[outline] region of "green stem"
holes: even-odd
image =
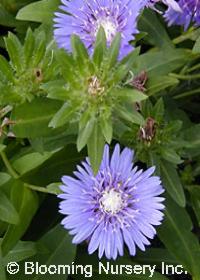
[[[190,39],[190,34],[183,34],[183,35],[176,37],[178,38],[173,39],[173,42],[175,45],[180,43],[186,40]]]
[[[5,152],[1,151],[3,152],[0,152],[0,154],[5,165],[8,171],[8,172],[13,178],[18,179],[20,176],[13,168],[8,159],[5,153]],[[47,189],[48,188],[32,185],[33,184],[24,183],[24,186],[32,190],[44,193],[52,194],[56,194],[55,193]]]
[[[173,43],[176,44],[178,44],[184,42],[184,41],[189,39],[190,40],[195,40],[196,37],[198,37],[198,29],[190,28],[188,31],[179,36],[174,39],[173,38]]]
[[[200,93],[200,88],[192,90],[191,90],[180,94],[173,97],[175,99],[179,99],[193,95],[197,93]]]
[[[188,80],[199,79],[200,78],[200,74],[186,75],[184,75],[172,73],[168,75],[172,76],[171,77],[177,78],[181,80]]]
[[[198,70],[200,67],[200,63],[198,64],[197,64],[187,70],[188,74],[189,73],[193,71]]]
[[[16,179],[20,178],[19,177],[19,174],[14,170],[7,157],[4,151],[1,151],[0,154],[3,161],[10,175],[14,177]]]
[[[48,188],[32,185],[33,184],[24,183],[24,186],[32,190],[44,193],[51,194],[55,194],[55,193],[47,189]]]

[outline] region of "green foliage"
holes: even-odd
[[[76,246],[71,243],[71,239],[70,237],[63,228],[62,229],[60,225],[58,225],[45,234],[44,235],[36,244],[36,248],[38,248],[39,249],[37,253],[31,261],[36,262],[36,261],[40,263],[42,265],[48,265],[46,266],[55,265],[70,265],[73,261],[75,257],[76,251]],[[31,279],[37,280],[42,279],[42,280],[49,279],[49,275],[38,275],[36,276],[32,275]],[[54,275],[52,279],[66,280],[67,275]]]
[[[183,209],[178,206],[169,198],[167,202],[166,214],[166,218],[164,223],[159,230],[159,235],[161,239],[170,252],[175,256],[178,261],[182,263],[187,270],[189,272],[198,279],[200,277],[199,262],[198,260],[200,256],[200,249],[199,242],[195,235],[191,231],[192,227],[192,223],[185,209]]]
[[[33,99],[38,96],[44,96],[47,94],[40,87],[42,83],[46,82],[54,75],[56,70],[52,67],[53,57],[53,50],[46,46],[46,37],[44,31],[34,33],[29,29],[28,29],[24,43],[24,45],[22,45],[18,38],[12,33],[9,33],[8,37],[5,40],[6,48],[8,52],[10,59],[8,63],[5,58],[1,56],[0,59],[0,75],[1,79],[0,84],[1,95],[0,100],[1,104],[4,105],[10,104],[14,105],[28,101],[30,102]]]
[[[30,190],[28,189],[19,182],[13,187],[13,189],[11,195],[11,199],[13,204],[18,212],[20,221],[15,225],[9,225],[9,226],[5,234],[1,243],[1,247],[3,256],[7,255],[8,252],[15,246],[17,242],[23,235],[26,231],[36,211],[38,206],[38,202],[37,195]]]
[[[94,124],[99,122],[99,133],[104,137],[98,137],[98,141],[103,140],[97,145],[103,147],[104,141],[111,142],[111,136],[108,130],[112,131],[112,120],[113,112],[118,104],[139,102],[147,98],[145,94],[130,87],[123,87],[124,81],[132,66],[132,63],[139,54],[137,49],[121,62],[118,62],[119,47],[121,39],[118,33],[109,48],[106,48],[104,29],[100,29],[96,40],[94,53],[92,58],[89,57],[88,53],[83,44],[77,36],[73,35],[71,41],[73,51],[72,55],[68,54],[62,50],[58,51],[57,55],[57,59],[61,72],[58,79],[43,86],[48,92],[48,97],[54,99],[63,100],[64,104],[61,108],[55,115],[49,124],[50,127],[56,128],[64,125],[72,121],[79,121],[79,132],[77,140],[77,147],[79,151],[86,146],[96,133]],[[89,148],[92,145],[88,145],[88,150],[90,156],[97,160],[91,161],[94,170],[96,172],[102,155],[102,148],[98,150]],[[138,112],[138,118],[141,118]],[[98,155],[94,154],[98,151]],[[121,115],[120,110],[118,115]],[[91,154],[91,150],[94,152]]]
[[[52,133],[53,130],[48,126],[48,124],[52,117],[53,117],[60,106],[60,102],[52,101],[48,99],[44,98],[35,98],[31,103],[27,102],[18,106],[14,108],[12,112],[11,117],[15,124],[13,128],[13,131],[16,136],[20,138],[33,138],[45,136]]]
[[[43,0],[41,1],[33,2],[19,10],[19,11],[16,18],[19,20],[31,21],[43,23],[52,23],[51,20],[54,12],[58,6],[59,2],[58,0]]]
[[[161,261],[172,265],[182,265],[194,280],[200,279],[199,261],[200,257],[199,232],[200,218],[200,188],[199,184],[200,172],[200,140],[199,109],[200,29],[193,27],[184,32],[179,28],[167,28],[161,16],[150,10],[145,10],[139,20],[139,33],[131,44],[138,46],[126,58],[118,59],[121,35],[117,34],[110,47],[107,46],[104,28],[99,29],[94,46],[94,52],[90,54],[78,36],[72,34],[71,41],[72,53],[57,48],[52,37],[52,17],[61,1],[55,0],[32,1],[28,0],[2,0],[0,6],[0,49],[2,54],[0,57],[0,182],[0,280],[14,279],[6,273],[7,262],[18,261],[22,268],[25,261],[37,261],[41,264],[51,265],[76,263],[93,265],[94,279],[115,279],[116,275],[97,275],[98,260],[96,255],[89,256],[87,252],[87,242],[79,246],[77,250],[67,232],[58,225],[61,218],[58,212],[58,200],[55,195],[60,194],[61,176],[72,175],[77,165],[88,154],[95,175],[101,162],[104,144],[108,142],[111,146],[117,141],[122,146],[127,146],[135,150],[135,161],[145,167],[154,165],[165,189],[165,218],[163,223],[158,229],[158,236],[151,247],[144,252],[139,251],[133,259],[126,254],[116,260],[114,264],[156,264],[157,271],[153,279],[176,279],[175,276],[166,276],[161,274]],[[30,275],[29,279],[60,279],[66,280],[68,276],[58,275]],[[28,279],[21,271],[14,276],[16,280]],[[119,275],[118,279],[134,278],[130,275]],[[134,279],[147,279],[146,275],[136,275]],[[80,275],[70,275],[71,279],[80,279]]]

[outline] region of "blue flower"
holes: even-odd
[[[189,28],[190,23],[194,23],[195,26],[200,26],[200,0],[180,0],[178,3],[182,10],[182,12],[179,12],[175,11],[171,8],[168,9],[165,15],[165,17],[170,25],[180,25],[184,26],[184,30],[187,30],[188,26]]]
[[[137,18],[139,14],[141,6],[139,1],[127,0],[122,1],[120,0],[76,0],[70,1],[62,0],[62,4],[59,8],[64,12],[59,12],[55,13],[54,23],[54,36],[57,43],[60,48],[64,48],[69,51],[71,51],[70,38],[71,34],[77,34],[86,46],[90,53],[92,53],[94,44],[98,30],[102,26],[105,30],[108,46],[110,45],[113,39],[118,32],[122,34],[122,39],[120,51],[120,56],[121,58],[128,54],[133,48],[129,43],[129,41],[134,39],[133,33],[134,34],[138,33],[137,26]]]
[[[58,196],[63,200],[60,203],[60,213],[67,216],[62,221],[62,225],[74,236],[73,243],[77,244],[87,240],[89,244],[88,249],[89,255],[98,249],[98,254],[100,259],[104,255],[109,259],[116,259],[118,255],[122,256],[124,253],[124,243],[126,244],[132,257],[136,254],[136,246],[145,251],[145,246],[150,244],[149,239],[154,238],[156,231],[154,226],[160,225],[163,218],[162,210],[164,209],[163,198],[159,196],[164,191],[159,177],[152,175],[156,168],[152,167],[144,171],[134,167],[132,162],[133,156],[132,150],[125,148],[120,154],[120,146],[117,144],[114,149],[111,160],[109,156],[109,145],[105,146],[102,162],[99,170],[96,176],[93,174],[88,157],[82,164],[82,166],[77,166],[78,171],[73,172],[76,178],[68,176],[63,176],[61,190],[64,192]]]

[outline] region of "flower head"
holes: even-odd
[[[74,236],[73,243],[78,244],[85,240],[89,242],[88,252],[90,254],[98,249],[99,259],[104,255],[109,259],[116,259],[118,255],[123,256],[124,242],[129,249],[130,255],[136,255],[136,246],[145,251],[145,246],[150,244],[148,238],[152,239],[156,233],[154,226],[158,225],[162,222],[164,205],[162,204],[163,198],[158,196],[164,192],[159,177],[152,175],[155,169],[154,167],[150,168],[145,171],[135,168],[132,163],[133,155],[132,150],[125,148],[120,154],[120,146],[117,144],[110,160],[108,144],[105,147],[102,162],[99,171],[95,177],[93,173],[88,159],[82,163],[82,166],[78,166],[78,171],[74,172],[76,179],[68,176],[62,178],[63,184],[60,188],[64,192],[58,196],[64,200],[60,202],[60,212],[67,216],[62,220],[62,225]]]
[[[64,12],[59,12],[55,13],[56,17],[54,19],[55,24],[54,37],[60,48],[64,48],[71,52],[70,37],[72,33],[78,35],[88,49],[90,53],[92,53],[97,33],[100,27],[103,27],[105,32],[108,45],[109,46],[117,33],[120,32],[122,36],[122,39],[120,53],[122,58],[132,50],[132,46],[128,42],[134,39],[133,34],[138,33],[136,26],[137,24],[137,18],[139,14],[141,6],[139,1],[125,0],[124,1],[118,0],[109,0],[105,1],[101,0],[76,0],[70,1],[62,0],[62,4],[59,8]]]
[[[180,25],[184,26],[185,31],[189,26],[191,22],[195,24],[195,26],[200,26],[200,0],[179,0],[178,4],[181,6],[182,11],[181,13],[173,10],[170,6],[165,15],[165,17],[170,25]]]

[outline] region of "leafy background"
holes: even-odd
[[[77,164],[89,153],[94,171],[98,169],[104,143],[119,142],[134,149],[136,153],[136,163],[143,168],[156,164],[157,174],[161,176],[165,189],[166,202],[165,219],[163,223],[158,229],[158,235],[145,253],[138,252],[134,258],[130,258],[126,252],[124,258],[119,258],[114,264],[156,264],[158,269],[152,279],[200,279],[200,247],[199,243],[200,229],[200,188],[199,184],[200,168],[200,126],[199,122],[200,62],[200,29],[191,27],[186,33],[179,27],[167,28],[161,17],[152,11],[144,11],[139,21],[140,34],[135,43],[138,47],[128,59],[117,64],[116,60],[120,39],[115,37],[115,41],[105,55],[101,52],[105,47],[104,31],[99,32],[96,44],[95,71],[103,70],[105,77],[112,77],[111,81],[104,80],[113,90],[114,95],[102,105],[103,114],[97,119],[93,113],[98,105],[84,97],[81,104],[72,99],[68,104],[69,92],[64,84],[68,83],[76,95],[83,89],[75,86],[86,76],[86,68],[91,70],[91,63],[80,40],[76,37],[72,37],[73,57],[57,49],[52,38],[52,21],[53,13],[58,7],[59,1],[55,0],[30,1],[26,0],[2,0],[0,4],[0,82],[1,123],[0,130],[1,137],[0,152],[0,229],[1,239],[0,262],[0,279],[60,279],[66,280],[67,276],[56,275],[26,276],[22,273],[12,277],[6,274],[6,266],[9,261],[17,261],[23,266],[24,261],[33,260],[43,264],[70,264],[74,261],[79,264],[92,264],[95,269],[98,263],[97,255],[87,256],[87,243],[76,247],[71,244],[71,239],[59,224],[61,217],[58,213],[58,200],[55,195],[59,193],[59,184],[62,174],[71,174]],[[134,76],[146,71],[148,77],[145,94],[126,86],[115,92],[114,85],[124,79],[124,75],[131,72]],[[160,273],[161,261],[171,264],[180,264],[190,273],[187,275],[165,276]],[[156,121],[156,135],[150,142],[141,140],[138,133],[149,117]],[[122,275],[117,278],[148,279],[144,276],[132,276]],[[116,107],[108,111],[108,106],[114,100]],[[134,102],[140,103],[140,111],[135,110]],[[110,275],[101,275],[101,279],[117,277]],[[70,275],[69,279],[79,279],[80,275]],[[106,66],[99,63],[106,56]],[[87,108],[85,115],[80,108]],[[97,272],[93,279],[99,279]]]

